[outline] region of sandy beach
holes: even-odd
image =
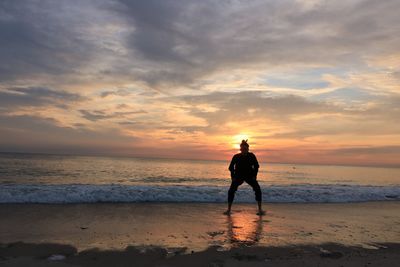
[[[73,204],[68,205],[20,204],[8,204],[0,205],[0,222],[1,264],[7,266],[26,266],[26,263],[38,264],[94,266],[110,266],[112,261],[119,266],[138,264],[133,266],[237,266],[265,266],[266,262],[273,262],[277,266],[289,266],[294,263],[306,266],[317,266],[323,262],[330,266],[363,266],[369,262],[374,266],[384,266],[395,260],[400,260],[400,223],[400,202],[368,202],[370,203],[334,204],[272,204],[266,205],[267,214],[262,217],[255,215],[256,209],[255,205],[245,204],[235,204],[232,216],[221,215],[225,208],[224,204],[189,203]]]

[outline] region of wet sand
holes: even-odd
[[[15,243],[0,247],[0,266],[7,266],[112,266],[157,266],[162,267],[173,266],[177,267],[196,266],[220,267],[225,266],[278,266],[322,266],[326,267],[335,266],[363,266],[397,266],[400,261],[400,244],[380,244],[379,248],[371,249],[335,244],[305,245],[278,247],[269,246],[265,247],[258,246],[233,248],[227,251],[219,251],[217,247],[211,247],[203,251],[186,254],[170,251],[161,247],[136,247],[130,246],[123,250],[108,250],[90,249],[78,252],[75,247],[69,245],[51,244],[35,244]]]
[[[338,261],[369,260],[387,260],[398,259],[400,238],[400,202],[371,202],[369,203],[335,204],[266,204],[267,215],[261,217],[256,215],[256,205],[240,204],[234,205],[232,216],[226,216],[222,214],[226,207],[222,204],[166,203],[90,204],[49,205],[39,204],[0,204],[0,222],[1,264],[21,264],[17,261],[40,261],[57,265],[70,263],[90,265],[82,262],[89,252],[94,254],[94,258],[120,257],[122,262],[129,263],[130,257],[136,257],[145,266],[156,258],[161,266],[184,266],[184,262],[171,265],[174,261],[184,261],[192,266],[194,261],[205,264],[200,266],[229,266],[239,266],[246,261],[248,266],[260,266],[270,260],[282,264],[305,261],[309,263],[308,258],[316,260],[311,265],[320,261]],[[71,256],[59,261],[47,261],[46,257],[58,253]],[[62,245],[70,250],[57,252]],[[216,262],[195,259],[205,257]],[[35,255],[36,250],[43,251],[40,256]],[[158,253],[157,256],[148,256],[152,253]],[[11,257],[12,250],[16,258]]]

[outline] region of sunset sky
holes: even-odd
[[[359,0],[339,1],[300,0],[226,1],[163,0],[155,1],[102,0],[28,1],[0,0],[0,151],[135,156],[230,160],[242,138],[249,139],[250,148],[261,161],[272,162],[400,166],[400,0],[370,1]]]

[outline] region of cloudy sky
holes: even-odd
[[[400,15],[400,0],[354,0],[344,1],[300,0],[227,1],[157,0],[136,1],[122,0],[54,0],[28,1],[0,0],[0,151],[118,155],[229,160],[238,149],[241,138],[249,138],[250,148],[261,161],[270,162],[381,165],[400,166]]]

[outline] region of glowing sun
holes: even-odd
[[[239,134],[232,137],[232,143],[231,143],[233,148],[238,149],[240,149],[240,144],[242,140],[250,139],[248,138],[250,137],[246,134]]]

